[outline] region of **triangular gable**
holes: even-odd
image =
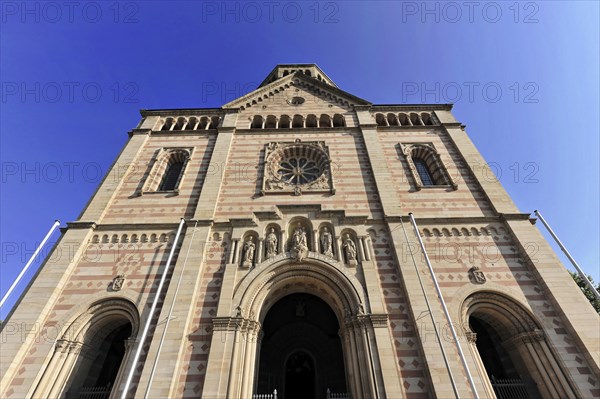
[[[233,108],[246,109],[267,100],[274,95],[291,87],[299,87],[320,97],[326,100],[332,101],[350,107],[357,105],[371,105],[371,103],[342,90],[307,76],[297,71],[296,73],[283,77],[267,85],[260,87],[253,91],[243,96],[224,105],[222,108]]]

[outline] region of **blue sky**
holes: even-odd
[[[126,141],[128,130],[137,126],[140,108],[218,107],[256,87],[277,63],[317,63],[342,89],[377,104],[455,102],[454,112],[522,212],[541,211],[583,268],[598,281],[599,275],[599,7],[596,1],[492,2],[233,2],[186,2],[168,1],[81,2],[71,6],[61,2],[6,2],[1,3],[0,106],[0,152],[2,168],[0,288],[5,292],[55,219],[66,222],[75,220]],[[27,284],[22,282],[11,303]],[[38,261],[24,280],[33,276]],[[10,303],[0,314],[6,316]]]

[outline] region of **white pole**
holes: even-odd
[[[60,224],[60,220],[55,220],[53,225],[34,253],[24,267],[0,302],[0,310],[5,302],[16,287],[22,278],[37,256],[47,241],[55,230]]]
[[[586,284],[591,291],[595,295],[596,299],[600,301],[600,295],[596,289],[593,285],[589,280],[586,275],[562,243],[538,210],[533,211],[539,218],[543,224],[546,228],[570,261],[577,270],[580,277]]]
[[[474,394],[475,398],[479,398],[473,378],[471,374],[463,352],[449,312],[447,308],[440,288],[424,245],[422,240],[415,220],[412,213],[408,213],[409,216],[422,250],[439,298],[446,318],[454,339],[456,343],[460,358],[467,375],[471,388]]]
[[[164,341],[172,315],[174,307],[180,286],[183,279],[184,273],[189,255],[193,242],[198,222],[196,221],[194,228],[186,254],[186,255],[181,271],[171,305],[165,322],[165,326],[161,338],[151,373],[149,379],[148,384],[144,398],[149,398],[150,391],[153,380],[160,355]]]
[[[431,319],[433,324],[433,328],[436,336],[445,365],[451,382],[454,394],[456,398],[460,398],[460,394],[459,394],[453,374],[449,364],[446,352],[444,348],[443,343],[438,330],[437,323],[435,316],[433,312],[426,292],[415,259],[413,252],[411,248],[409,248],[409,252],[411,256],[415,270],[417,278],[419,282],[421,290],[424,296],[425,302]],[[409,244],[409,239],[405,228],[402,219],[400,219],[401,224],[404,235],[407,245]]]
[[[149,312],[147,318],[141,337],[137,342],[137,347],[122,393],[121,398],[126,399],[140,356],[152,321],[154,312],[157,306],[159,298],[169,270],[171,263],[185,221],[182,217],[181,220],[164,270]]]

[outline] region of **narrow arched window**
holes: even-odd
[[[419,190],[424,187],[450,187],[457,190],[457,186],[453,181],[444,164],[441,159],[439,154],[435,149],[432,144],[422,143],[415,143],[403,146],[403,151],[409,167],[408,171],[412,176],[416,189]]]
[[[184,166],[184,161],[176,161],[169,164],[166,170],[162,181],[160,186],[159,191],[172,191],[176,189]]]
[[[434,181],[432,175],[429,170],[426,163],[423,159],[417,158],[413,158],[413,162],[421,180],[424,186],[434,186]]]

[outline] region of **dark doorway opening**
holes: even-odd
[[[262,324],[264,335],[260,345],[258,377],[255,392],[260,393],[270,393],[277,389],[279,399],[301,399],[325,398],[328,387],[333,392],[347,392],[342,345],[339,335],[339,325],[337,317],[329,305],[319,298],[309,294],[292,294],[282,298],[271,307]]]
[[[527,368],[523,362],[517,354],[512,355],[503,344],[502,340],[497,331],[486,320],[477,317],[471,316],[469,322],[472,331],[476,333],[476,346],[489,379],[496,395],[500,399],[520,399],[539,398],[539,393],[533,380],[526,372]]]
[[[311,357],[306,352],[300,351],[291,355],[286,362],[285,379],[285,399],[301,399],[310,398],[315,396],[315,374],[314,363]]]
[[[131,335],[132,331],[132,327],[129,322],[114,329],[106,335],[99,345],[88,349],[90,351],[82,360],[86,358],[91,360],[79,362],[77,373],[74,377],[70,392],[66,396],[67,398],[86,399],[105,399],[109,397],[113,389],[125,355],[125,342]]]

